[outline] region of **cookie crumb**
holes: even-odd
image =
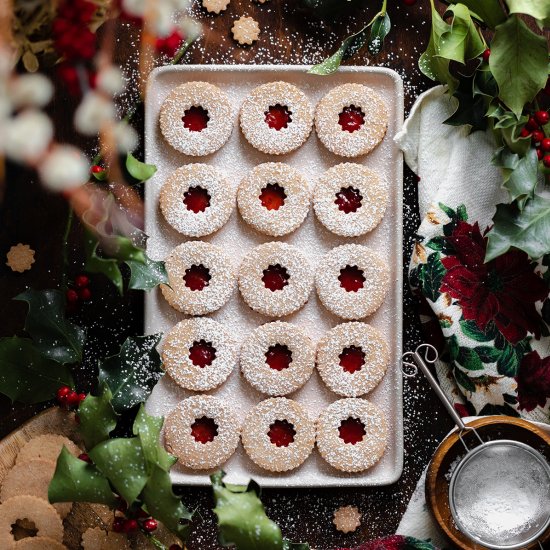
[[[233,26],[231,29],[234,38],[240,45],[249,45],[258,40],[260,32],[259,24],[252,17],[242,16],[234,22]]]
[[[12,269],[12,271],[21,273],[27,270],[30,270],[32,265],[35,261],[34,257],[35,251],[26,244],[19,243],[15,246],[12,246],[8,252],[6,265]]]
[[[231,0],[202,0],[202,5],[209,13],[213,13],[218,14],[226,10]]]
[[[349,505],[351,506],[342,506],[335,511],[334,514],[333,522],[337,530],[346,533],[355,532],[361,523],[361,515],[359,512],[357,507]]]

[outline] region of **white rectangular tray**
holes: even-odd
[[[402,381],[397,365],[401,354],[402,336],[402,156],[392,140],[403,122],[403,88],[401,79],[395,72],[385,68],[347,67],[330,76],[321,77],[307,74],[306,66],[238,66],[191,65],[158,68],[152,72],[149,80],[145,105],[145,138],[146,162],[155,164],[159,171],[146,183],[145,200],[147,243],[148,254],[154,259],[164,259],[174,247],[186,239],[165,222],[158,208],[158,197],[162,183],[173,170],[186,163],[203,162],[219,167],[231,185],[237,186],[244,174],[260,163],[274,161],[288,162],[303,173],[312,186],[323,171],[345,160],[327,151],[318,140],[314,130],[304,145],[295,152],[280,157],[267,155],[253,149],[242,136],[238,123],[238,110],[248,92],[258,85],[269,81],[284,80],[295,84],[307,94],[313,105],[334,86],[349,82],[364,83],[379,92],[390,112],[388,132],[382,143],[370,154],[357,160],[380,174],[389,185],[390,199],[386,215],[379,227],[365,237],[349,239],[330,234],[316,220],[312,209],[303,225],[294,233],[282,239],[299,247],[319,269],[321,255],[335,246],[349,242],[364,243],[376,250],[388,261],[391,269],[392,289],[383,306],[367,320],[386,334],[392,353],[391,365],[382,383],[367,397],[384,410],[390,427],[389,445],[384,456],[377,465],[364,473],[348,474],[335,470],[322,459],[316,449],[300,468],[286,473],[272,474],[262,470],[249,459],[241,446],[224,466],[230,482],[244,482],[252,477],[264,487],[367,486],[392,484],[401,476],[403,461]],[[172,149],[162,137],[158,123],[160,107],[167,94],[177,85],[194,80],[207,81],[219,86],[228,93],[233,106],[234,129],[228,143],[217,152],[202,158],[188,157]],[[204,239],[221,246],[233,257],[236,267],[249,248],[274,239],[260,235],[246,225],[235,211],[226,225],[217,233]],[[270,320],[248,309],[236,289],[228,304],[210,316],[226,325],[240,342],[250,331]],[[313,291],[305,307],[285,320],[300,325],[315,342],[329,329],[341,321],[323,308]],[[145,295],[145,333],[165,332],[186,316],[171,308],[157,289]],[[219,396],[231,403],[242,417],[262,396],[248,385],[236,368],[225,384],[209,393]],[[305,386],[290,396],[305,406],[312,418],[338,397],[326,389],[316,371]],[[154,389],[147,403],[147,410],[152,414],[165,415],[182,399],[190,394],[180,388],[165,375]],[[208,472],[190,471],[177,464],[172,471],[172,482],[189,485],[209,484]]]

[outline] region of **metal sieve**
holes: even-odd
[[[459,530],[474,542],[493,550],[511,550],[523,548],[539,540],[550,525],[550,466],[542,454],[530,446],[514,440],[502,439],[484,442],[475,428],[466,426],[430,371],[428,365],[435,363],[438,357],[437,350],[430,344],[420,344],[415,351],[406,352],[402,357],[403,365],[413,369],[407,373],[403,367],[403,376],[415,376],[419,367],[457,425],[460,440],[467,454],[452,468],[449,489],[449,503],[454,522]],[[471,449],[462,437],[466,432],[472,432],[479,444]]]

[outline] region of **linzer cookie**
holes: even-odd
[[[383,413],[378,407],[364,399],[341,399],[328,406],[320,415],[317,422],[317,446],[322,457],[336,469],[347,472],[358,472],[366,470],[378,462],[383,455],[387,446],[388,432],[387,424]]]
[[[279,321],[265,324],[253,331],[242,345],[240,362],[242,371],[245,378],[254,388],[263,393],[275,396],[285,395],[301,388],[310,377],[315,365],[315,352],[310,338],[304,334],[300,328],[292,324]]]
[[[184,235],[191,237],[199,237],[208,235],[220,229],[228,220],[234,207],[235,199],[234,187],[227,182],[218,169],[205,164],[189,164],[179,168],[168,177],[161,190],[160,197],[160,208],[167,222],[178,231]]]
[[[335,393],[348,397],[357,397],[367,393],[374,389],[382,379],[387,369],[389,361],[389,349],[381,334],[373,327],[365,323],[358,322],[342,323],[328,331],[318,344],[317,355],[317,368],[325,384]]]
[[[319,299],[328,310],[342,318],[351,320],[363,318],[377,310],[383,302],[388,291],[389,285],[389,269],[386,263],[374,252],[364,245],[348,244],[339,246],[331,250],[322,259],[316,277],[316,286]]]
[[[315,112],[315,123],[317,135],[324,146],[332,152],[340,156],[351,157],[367,154],[382,140],[386,132],[388,123],[388,111],[380,96],[369,87],[359,84],[350,83],[341,85],[333,89],[324,96],[317,105]]]
[[[262,152],[276,155],[285,154],[298,148],[305,142],[311,132],[313,117],[312,106],[304,93],[295,86],[286,82],[279,81],[261,85],[254,89],[245,100],[241,108],[240,123],[243,134],[251,145]]]
[[[215,311],[222,307],[227,301],[233,292],[235,284],[235,273],[230,259],[219,246],[200,241],[189,241],[178,246],[172,251],[166,260],[165,264],[168,275],[169,285],[161,285],[162,293],[171,306],[180,311],[192,315],[201,315]]]
[[[238,444],[240,429],[239,423],[229,406],[221,399],[207,395],[196,395],[183,400],[166,416],[165,429],[165,445],[168,451],[175,455],[184,466],[194,469],[211,469],[221,465],[233,454]]]
[[[319,180],[314,191],[314,208],[317,218],[327,229],[336,234],[347,237],[353,237],[362,235],[374,229],[381,221],[385,213],[388,201],[388,194],[387,187],[376,173],[361,165],[353,163],[344,163],[335,166],[326,171]]]
[[[251,250],[243,260],[239,269],[238,281],[241,294],[246,303],[254,310],[268,316],[279,317],[291,314],[301,308],[307,301],[313,285],[313,270],[306,257],[297,247],[280,242],[272,242],[258,246]]]
[[[302,464],[311,453],[315,442],[315,430],[314,423],[298,403],[289,399],[281,397],[264,400],[250,411],[243,424],[242,441],[246,452],[255,463],[266,470],[277,472],[287,471],[296,468]]]
[[[195,318],[182,321],[172,328],[163,341],[161,352],[164,368],[175,382],[185,389],[196,391],[205,391],[215,388],[225,381],[235,366],[237,359],[237,349],[236,344],[222,324],[208,318]]]
[[[242,181],[238,189],[237,200],[240,213],[244,221],[260,232],[272,236],[282,236],[294,231],[302,224],[308,213],[311,193],[307,182],[299,172],[290,166],[282,163],[266,163],[255,167]]]
[[[194,156],[202,156],[210,154],[218,150],[226,143],[232,131],[233,121],[230,103],[226,94],[218,87],[208,83],[196,81],[183,84],[171,91],[162,105],[160,115],[160,129],[167,142],[175,149],[187,155]]]

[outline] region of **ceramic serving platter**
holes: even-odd
[[[390,113],[388,132],[381,144],[368,155],[354,160],[372,169],[385,179],[390,190],[389,206],[382,223],[367,236],[350,239],[331,234],[316,219],[312,208],[302,226],[293,233],[281,239],[300,248],[317,270],[323,268],[320,261],[324,253],[336,246],[351,242],[368,245],[384,257],[390,266],[391,290],[381,308],[366,320],[386,335],[391,351],[391,365],[381,384],[367,397],[384,411],[390,427],[388,447],[379,463],[365,472],[353,474],[339,472],[326,463],[315,449],[302,466],[290,472],[275,474],[264,471],[250,460],[241,445],[224,466],[230,482],[243,482],[252,477],[264,487],[309,487],[386,485],[395,482],[401,474],[403,461],[402,383],[398,361],[401,355],[402,337],[402,157],[393,140],[403,122],[403,88],[401,78],[394,72],[385,68],[347,67],[332,75],[323,77],[308,74],[306,66],[242,66],[188,65],[163,67],[152,71],[148,84],[145,108],[145,136],[146,162],[155,164],[159,171],[147,182],[145,197],[147,244],[148,254],[154,259],[164,259],[174,247],[187,239],[166,224],[159,209],[159,191],[168,175],[182,165],[195,162],[208,163],[221,169],[230,184],[236,187],[247,172],[260,163],[277,161],[288,163],[300,171],[313,187],[319,175],[329,168],[346,160],[331,153],[318,141],[314,130],[304,145],[292,153],[280,156],[266,155],[252,148],[243,137],[238,124],[239,108],[248,93],[262,83],[279,80],[291,82],[304,91],[314,106],[331,88],[344,83],[362,83],[375,89],[385,101]],[[213,83],[227,92],[233,107],[233,132],[227,144],[214,154],[199,158],[186,156],[173,149],[162,137],[159,126],[159,110],[168,93],[182,83],[199,80]],[[203,239],[225,248],[237,266],[247,251],[253,247],[275,239],[259,234],[246,225],[235,209],[227,224],[216,233]],[[251,310],[244,302],[236,289],[226,306],[209,316],[225,324],[239,342],[256,327],[271,320]],[[298,324],[316,343],[328,329],[342,321],[323,308],[314,291],[304,308],[283,320]],[[263,396],[248,385],[236,367],[227,381],[211,393],[231,404],[242,418]],[[147,294],[145,305],[145,333],[166,332],[186,316],[171,308],[157,289]],[[313,418],[338,396],[327,390],[316,371],[303,388],[288,396],[302,404]],[[165,415],[181,400],[190,394],[177,386],[168,376],[164,376],[154,389],[147,403],[147,409],[152,414]],[[191,471],[177,464],[171,472],[174,483],[190,485],[209,484],[209,472]]]

